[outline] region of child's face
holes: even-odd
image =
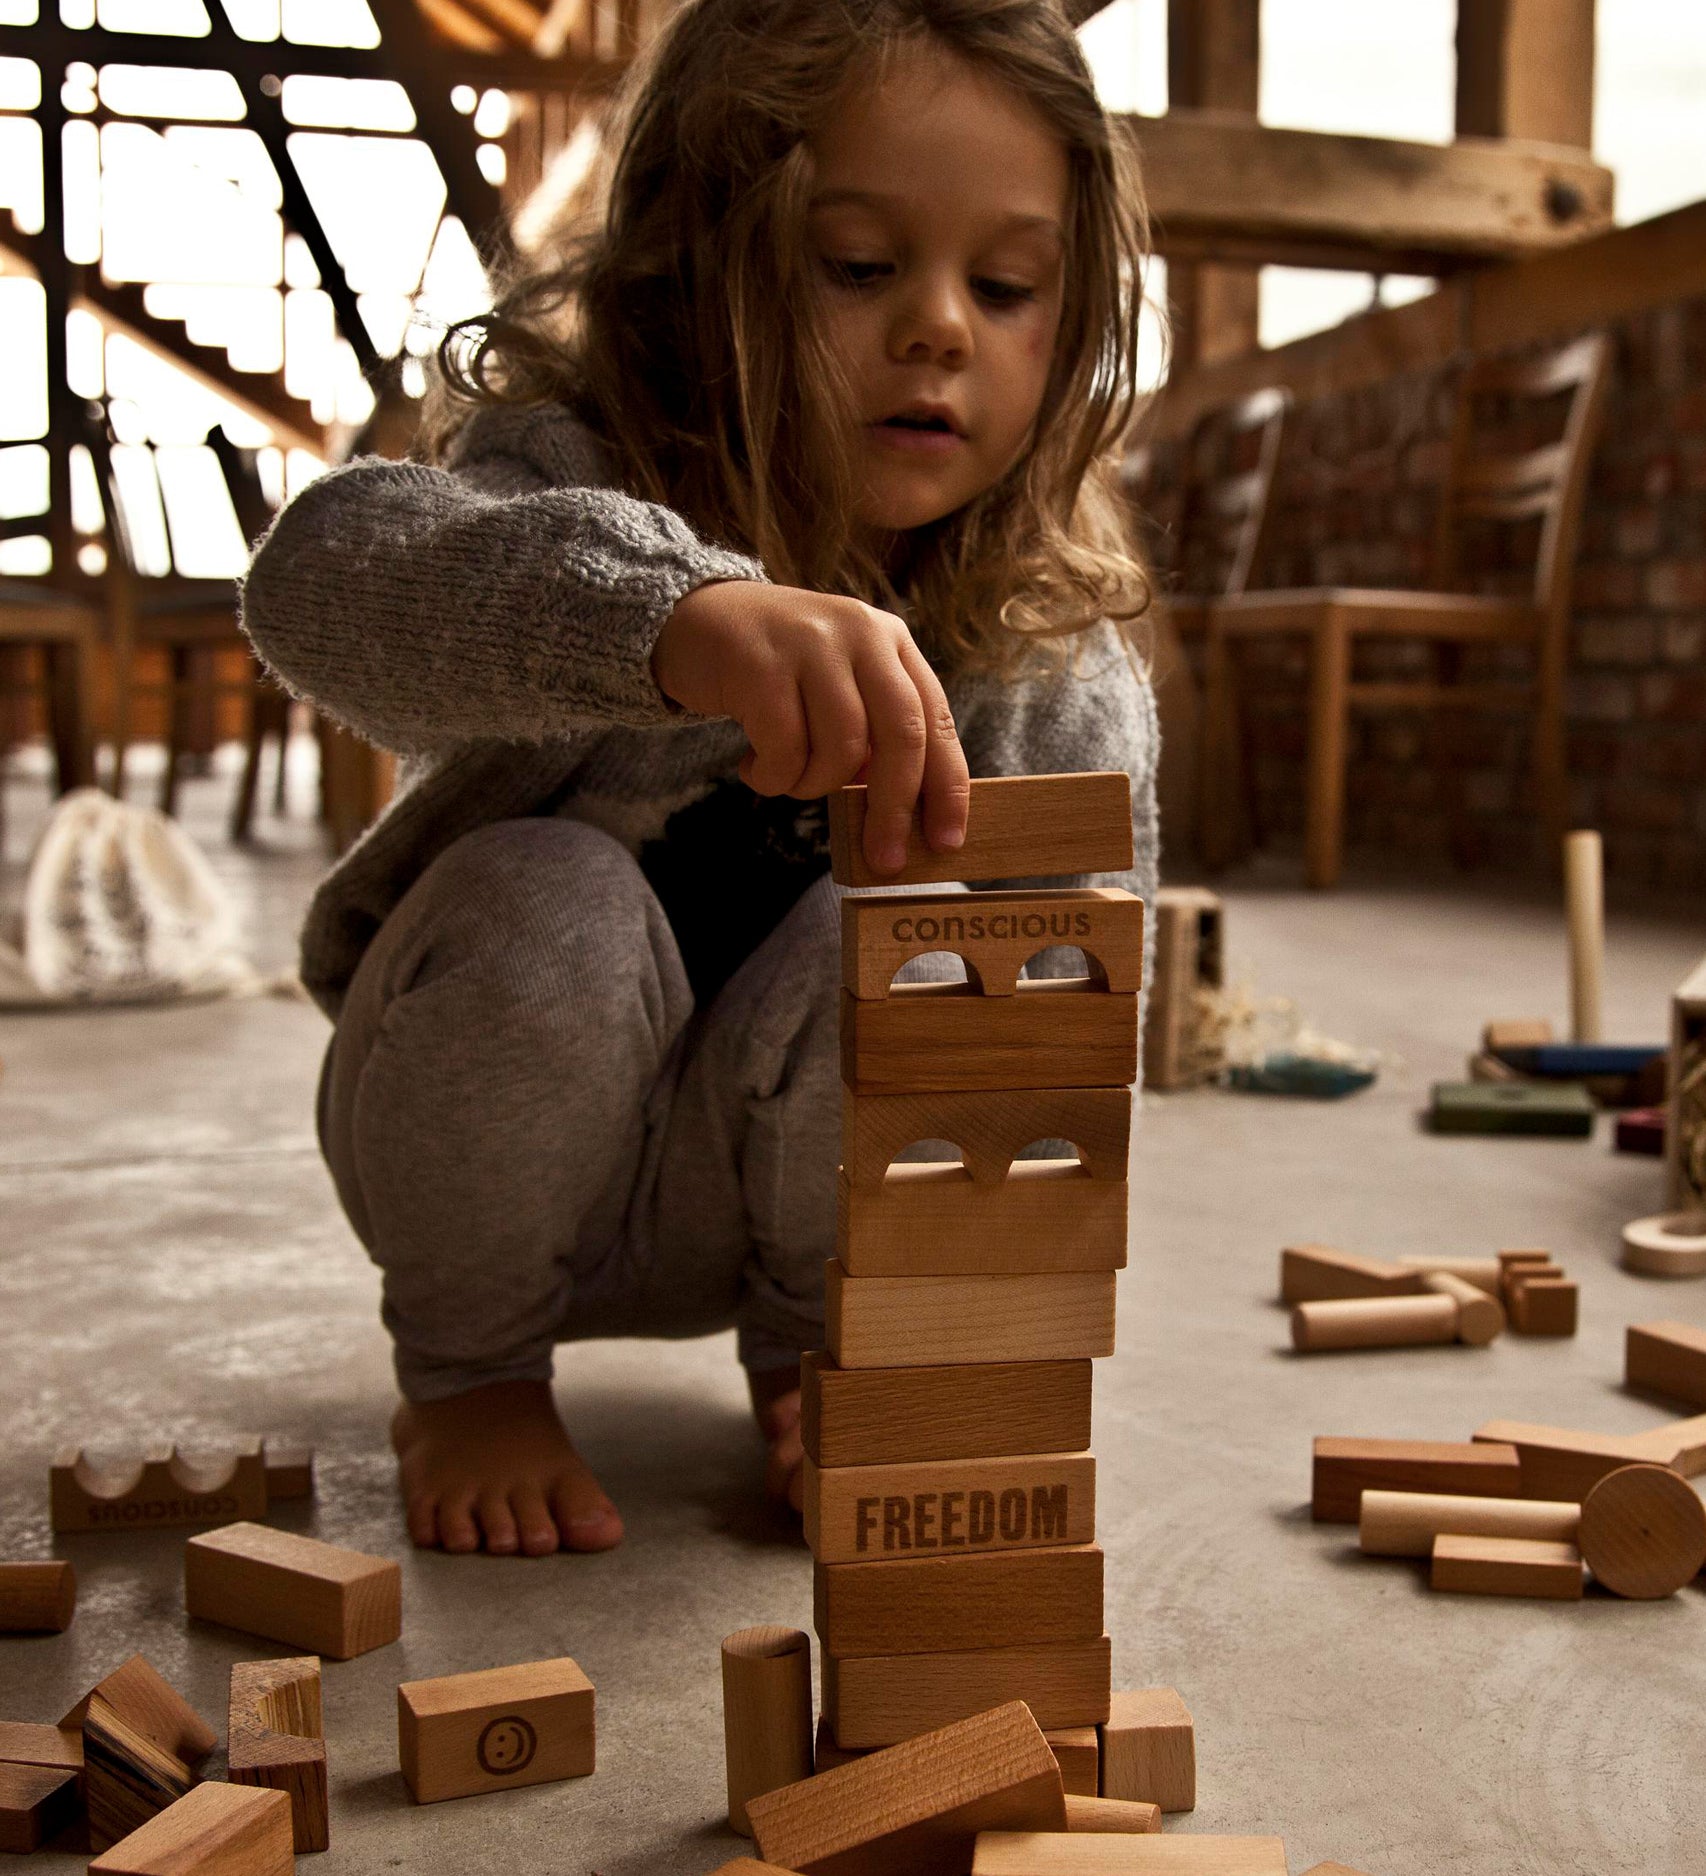
[[[879,86],[856,87],[811,147],[817,172],[807,229],[820,281],[821,326],[851,385],[856,416],[857,520],[882,530],[912,530],[952,513],[998,482],[1029,442],[1052,365],[1061,312],[1069,174],[1066,151],[1036,112],[1017,94],[945,52],[920,49],[897,62]]]

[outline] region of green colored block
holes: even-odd
[[[1430,1116],[1432,1130],[1439,1133],[1529,1135],[1588,1137],[1592,1131],[1596,1108],[1585,1090],[1570,1083],[1438,1083],[1433,1086]]]

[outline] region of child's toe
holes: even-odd
[[[484,1535],[486,1551],[496,1555],[514,1554],[520,1547],[519,1535],[507,1492],[493,1487],[481,1493],[477,1507],[478,1523]]]
[[[620,1543],[624,1534],[623,1522],[617,1510],[590,1479],[562,1480],[551,1495],[552,1510],[564,1544],[569,1549],[586,1552],[608,1549]]]
[[[458,1491],[442,1495],[438,1501],[437,1518],[439,1541],[445,1551],[457,1554],[472,1553],[480,1548],[481,1534],[474,1517],[474,1499],[472,1491]]]
[[[527,1556],[545,1556],[557,1551],[561,1543],[560,1535],[543,1490],[532,1484],[518,1487],[512,1492],[510,1502],[519,1536],[520,1548]]]
[[[440,1541],[437,1498],[430,1492],[423,1489],[409,1493],[406,1502],[406,1522],[411,1540],[419,1548],[436,1548]]]

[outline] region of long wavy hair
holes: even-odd
[[[614,154],[585,210],[500,282],[493,309],[446,333],[422,437],[436,459],[478,405],[565,403],[605,440],[628,491],[674,508],[708,539],[754,554],[777,582],[852,595],[900,610],[940,668],[1010,671],[1037,641],[1066,639],[1107,618],[1127,627],[1147,607],[1150,585],[1128,541],[1109,458],[1132,418],[1148,224],[1132,144],[1104,112],[1060,0],[691,0],[670,21],[616,103],[606,145]],[[851,401],[813,316],[817,290],[804,229],[814,176],[808,142],[849,86],[873,81],[894,58],[921,44],[945,49],[1024,97],[1065,147],[1071,171],[1062,313],[1054,362],[1029,445],[996,485],[942,520],[875,548],[851,527],[853,479]]]

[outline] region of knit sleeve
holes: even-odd
[[[684,594],[711,580],[764,578],[757,562],[703,542],[673,511],[599,484],[596,448],[566,412],[496,413],[456,455],[451,470],[365,458],[320,477],[283,510],[257,550],[243,590],[243,623],[262,658],[290,688],[381,746],[413,753],[475,738],[538,743],[588,727],[652,724],[676,715],[651,676],[651,651],[666,616]]]

